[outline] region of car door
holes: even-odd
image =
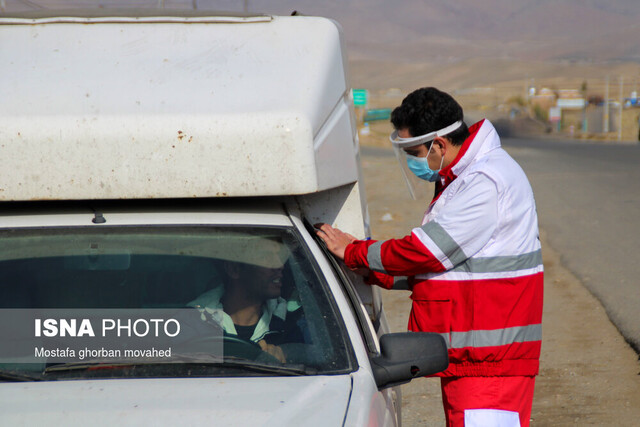
[[[314,227],[307,220],[303,220],[305,234],[319,247],[332,268],[341,285],[345,296],[349,303],[351,313],[357,321],[359,334],[370,358],[380,354],[379,336],[389,331],[381,302],[379,302],[379,313],[372,319],[360,297],[353,281],[353,274],[329,252],[323,241],[316,235]],[[388,414],[392,414],[393,425],[401,426],[401,393],[400,386],[389,388],[378,391],[384,401]]]

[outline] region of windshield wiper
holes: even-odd
[[[0,370],[0,381],[13,382],[43,381],[43,378],[29,375],[25,374],[19,372],[11,371]]]
[[[160,365],[170,365],[174,363],[222,368],[229,368],[247,370],[255,372],[268,373],[279,375],[288,375],[292,376],[313,375],[317,375],[317,369],[299,365],[282,366],[256,362],[251,360],[233,357],[226,357],[222,359],[218,356],[214,356],[207,354],[176,354],[172,356],[171,361],[158,361],[158,359],[152,359],[146,362],[139,359],[115,361],[111,359],[94,359],[81,362],[77,362],[58,364],[47,367],[44,371],[45,374],[60,372],[77,371],[95,369],[104,369],[122,367]]]
[[[257,372],[271,373],[281,375],[301,376],[310,375],[317,375],[317,369],[308,367],[303,365],[283,366],[273,365],[255,362],[249,360],[237,358],[232,358],[226,357],[223,362],[215,364],[216,366],[225,367],[231,367],[241,369],[251,370]]]
[[[317,375],[318,370],[301,364],[291,365],[277,365],[259,362],[234,356],[227,356],[222,359],[218,356],[214,356],[204,353],[196,354],[176,354],[173,358],[181,362],[193,365],[201,365],[232,368],[236,369],[251,370],[257,372],[270,373],[282,375],[289,375],[293,376],[300,375]]]
[[[45,374],[49,373],[79,370],[87,370],[96,368],[125,367],[142,365],[165,364],[170,363],[166,361],[160,361],[156,358],[152,358],[145,360],[144,358],[126,359],[115,360],[112,358],[97,358],[93,359],[89,359],[79,362],[59,363],[48,366],[44,370]]]

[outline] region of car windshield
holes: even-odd
[[[11,229],[0,232],[0,325],[4,350],[0,350],[0,376],[6,380],[50,380],[98,377],[131,377],[326,374],[348,372],[351,368],[351,350],[345,339],[345,328],[338,316],[326,283],[299,234],[290,227],[199,226],[195,227],[102,227],[98,228]]]

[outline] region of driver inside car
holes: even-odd
[[[201,311],[201,320],[221,326],[225,336],[234,337],[257,344],[261,349],[281,362],[286,364],[286,355],[281,345],[285,343],[299,343],[304,341],[302,331],[298,325],[301,309],[294,299],[286,300],[282,297],[284,268],[289,254],[285,246],[277,241],[262,237],[253,237],[232,240],[226,245],[222,268],[225,277],[223,283],[204,293],[187,304]]]

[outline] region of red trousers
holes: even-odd
[[[447,425],[451,427],[473,427],[477,426],[488,427],[529,427],[534,390],[535,376],[517,376],[515,377],[441,377],[442,396]]]

